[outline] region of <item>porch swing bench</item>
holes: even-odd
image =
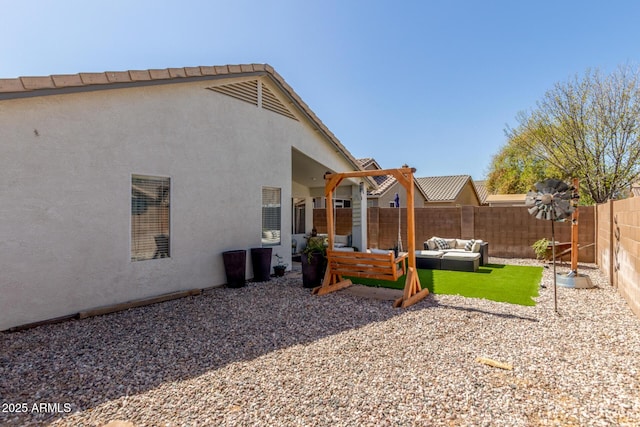
[[[328,267],[332,274],[340,276],[345,276],[374,279],[388,281],[394,281],[406,274],[406,261],[408,257],[408,252],[395,257],[392,250],[385,254],[381,253],[350,252],[327,250]]]
[[[344,178],[357,178],[361,177],[391,175],[395,177],[405,189],[407,193],[407,209],[408,252],[395,257],[393,252],[385,253],[353,252],[338,251],[331,249],[327,250],[328,263],[322,285],[311,290],[314,295],[323,295],[349,287],[353,284],[351,280],[345,277],[371,278],[379,280],[395,281],[406,274],[403,296],[394,301],[393,307],[407,307],[425,298],[429,292],[427,288],[422,289],[416,269],[414,207],[414,183],[413,174],[416,170],[406,166],[399,169],[377,170],[367,170],[339,173],[325,173],[325,196],[327,200],[327,212],[328,248],[334,248],[334,243],[333,192]]]

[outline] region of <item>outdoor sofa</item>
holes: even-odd
[[[352,248],[352,234],[345,235],[341,235],[335,234],[334,237],[334,249],[343,248]],[[328,234],[318,234],[317,236],[325,239],[325,246],[328,246]]]
[[[416,251],[416,267],[422,269],[438,269],[460,271],[477,271],[478,267],[488,263],[488,243],[482,240],[470,239],[440,238],[435,236],[424,242],[424,250],[420,250]]]

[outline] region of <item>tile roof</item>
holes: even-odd
[[[371,167],[374,167],[371,169],[381,169],[380,165],[376,162],[374,158],[360,158],[362,159],[357,159],[363,169],[367,169]]]
[[[369,190],[366,194],[373,196],[379,196],[385,193],[397,180],[391,175],[382,175],[380,176],[372,176],[371,178],[376,182],[377,188]],[[380,165],[376,162],[374,158],[361,158],[357,160],[362,169],[367,170],[376,170],[381,169]]]
[[[416,178],[416,180],[423,191],[427,195],[428,201],[432,202],[441,201],[452,201],[456,199],[466,184],[472,178],[468,175],[457,175],[455,176],[442,176],[430,177]]]
[[[390,175],[385,176],[376,176],[372,178],[377,182],[378,188],[369,192],[369,195],[374,196],[381,196],[387,191],[397,182],[396,178]]]
[[[6,94],[11,93],[16,94],[55,89],[60,89],[109,85],[126,83],[131,84],[155,81],[167,81],[185,79],[232,76],[237,74],[258,73],[267,73],[285,85],[284,79],[268,64],[242,64],[238,65],[206,66],[160,69],[137,70],[82,73],[67,75],[56,75],[32,77],[23,77],[4,79],[0,77],[0,94]]]
[[[397,179],[391,175],[384,175],[380,176],[372,176],[377,185],[377,188],[368,191],[367,194],[373,197],[379,197],[386,193],[387,191],[397,183]],[[362,158],[357,160],[361,167],[366,170],[371,170],[382,169],[374,158]],[[428,199],[427,195],[423,191],[421,187],[417,184],[415,176],[414,177],[414,181],[416,184],[417,191],[421,192],[427,201]]]
[[[203,66],[176,68],[82,73],[67,75],[55,75],[34,77],[0,78],[0,100],[75,92],[84,90],[89,91],[114,88],[133,87],[142,85],[185,82],[203,80],[248,76],[266,76],[288,96],[297,106],[299,110],[352,164],[357,171],[361,166],[348,150],[276,71],[268,64],[239,64],[237,65]]]
[[[487,197],[489,196],[489,192],[487,187],[486,186],[486,181],[482,180],[480,181],[474,181],[474,184],[481,204],[483,204],[487,203]]]

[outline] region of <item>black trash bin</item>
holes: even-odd
[[[226,276],[227,276],[227,286],[234,288],[238,288],[244,286],[246,282],[246,250],[233,250],[229,251],[223,252],[223,258]]]
[[[272,248],[251,248],[251,256],[252,264],[254,275],[254,281],[259,282],[269,281],[270,279],[271,266]]]

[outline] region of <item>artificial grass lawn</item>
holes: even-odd
[[[536,306],[533,298],[538,296],[539,285],[542,277],[543,267],[523,266],[492,264],[482,266],[475,272],[463,272],[457,271],[417,269],[422,288],[428,288],[430,292],[437,294],[460,295],[465,297],[482,298],[495,301],[528,306]],[[353,283],[398,289],[404,289],[405,277],[404,275],[395,282],[375,280],[376,279],[351,278]]]

